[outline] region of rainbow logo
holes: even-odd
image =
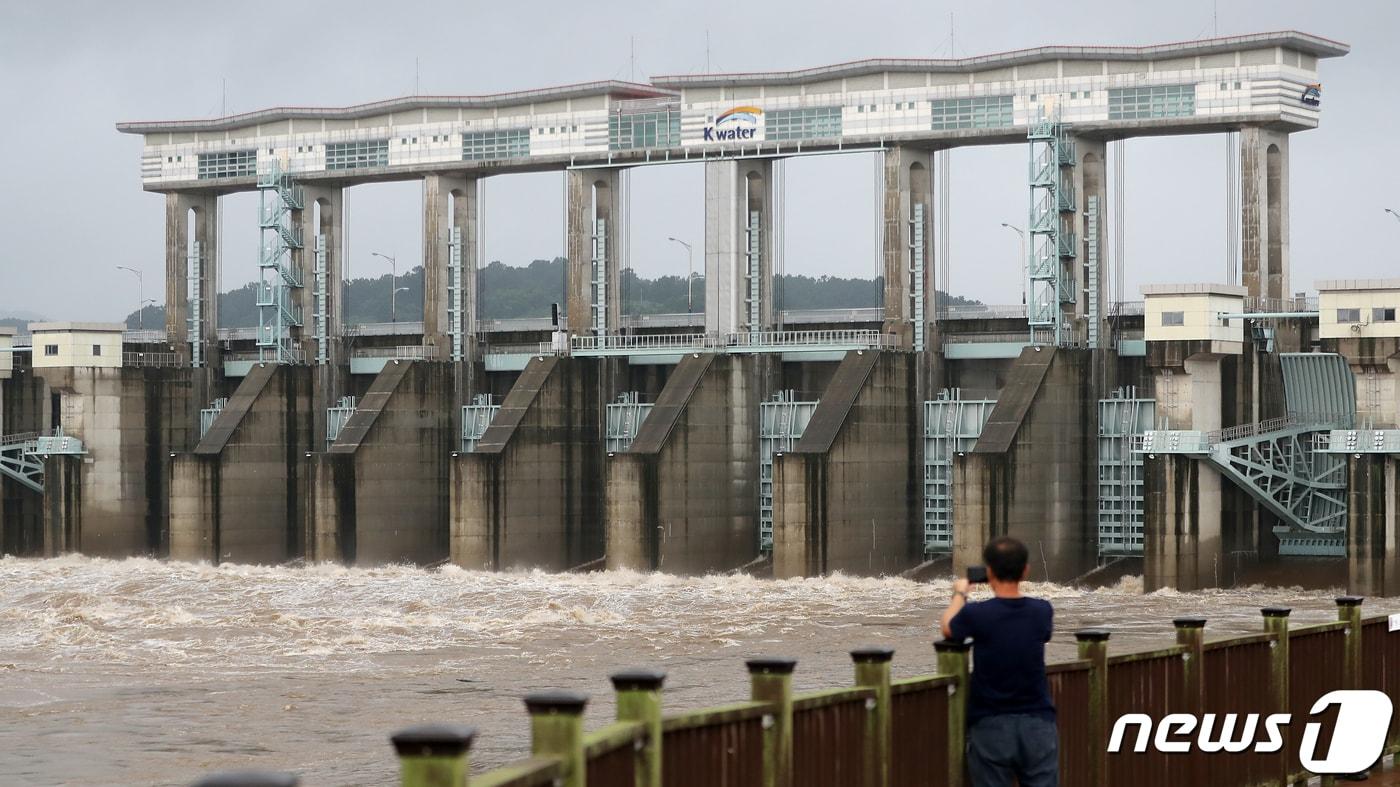
[[[726,142],[751,140],[756,138],[760,117],[764,111],[760,108],[748,105],[734,107],[718,115],[713,124],[705,126],[703,130],[703,141],[721,141]]]

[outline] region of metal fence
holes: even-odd
[[[793,784],[811,787],[847,787],[864,783],[866,779],[867,737],[873,733],[871,725],[875,708],[874,691],[865,687],[818,693],[793,701]]]
[[[557,691],[526,698],[534,737],[531,758],[468,779],[467,756],[473,732],[467,728],[435,724],[396,735],[405,787],[445,784],[499,787],[551,784],[578,787],[963,787],[970,655],[966,644],[939,642],[937,675],[890,681],[892,650],[875,648],[854,651],[856,687],[793,695],[792,678],[796,663],[785,659],[750,660],[751,701],[663,717],[660,672],[615,675],[619,721],[585,736],[583,731],[584,696]],[[1148,652],[1109,655],[1107,631],[1076,631],[1079,659],[1047,666],[1047,679],[1058,713],[1061,783],[1078,787],[1148,787],[1190,784],[1233,787],[1305,782],[1297,757],[1303,721],[1318,698],[1337,688],[1370,688],[1393,694],[1400,683],[1400,632],[1390,631],[1386,617],[1361,618],[1359,598],[1338,598],[1338,622],[1289,630],[1286,609],[1264,609],[1264,632],[1206,642],[1204,619],[1176,620],[1177,645]],[[1283,751],[1251,745],[1268,740],[1259,720],[1274,713],[1292,713]],[[1161,726],[1169,714],[1191,714],[1201,729]],[[1199,741],[1246,743],[1239,751],[1209,751]],[[1180,752],[1164,753],[1152,744],[1165,739],[1191,743]],[[1386,754],[1400,749],[1392,727]]]

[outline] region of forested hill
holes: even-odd
[[[548,316],[551,302],[564,303],[565,259],[537,260],[522,268],[493,262],[478,273],[480,318],[485,319]],[[785,275],[776,282],[781,308],[808,309],[873,307],[878,305],[883,280],[873,279]],[[641,278],[629,271],[623,277],[624,312],[632,314],[679,313],[687,311],[687,290],[684,276],[664,276],[653,279]],[[348,280],[344,286],[346,324],[391,321],[391,278],[386,275],[376,278]],[[258,324],[254,282],[220,295],[220,327],[254,326]],[[399,277],[396,286],[407,289],[397,294],[395,307],[397,321],[422,320],[423,280],[421,266]],[[694,311],[704,310],[704,279],[697,276],[692,286]],[[163,325],[163,308],[147,307],[143,322],[147,328]],[[978,303],[952,295],[947,302],[954,305]],[[134,312],[126,319],[129,327],[138,325],[138,315]]]

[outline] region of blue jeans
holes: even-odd
[[[1017,782],[1022,787],[1058,787],[1058,733],[1055,723],[1037,716],[1021,714],[1008,714],[985,717],[977,721],[969,731],[967,752],[968,770],[972,787],[1010,787]]]

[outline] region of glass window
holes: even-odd
[[[213,153],[199,154],[197,173],[198,179],[207,179],[228,177],[251,176],[256,175],[257,156],[256,149]]]
[[[1009,95],[935,100],[930,102],[932,113],[932,130],[944,130],[975,128],[995,128],[1009,126],[1013,124],[1013,97]]]
[[[1194,114],[1195,85],[1159,85],[1116,89],[1109,89],[1109,120],[1121,120],[1190,116]]]
[[[526,157],[530,155],[530,133],[528,128],[480,132],[468,132],[463,134],[463,160],[483,160]]]
[[[92,347],[92,355],[95,357],[101,356],[101,346],[95,343]]]
[[[1396,321],[1396,317],[1397,309],[1393,307],[1374,307],[1372,321],[1375,322],[1392,322]]]
[[[1164,311],[1161,315],[1161,324],[1164,326],[1180,326],[1184,325],[1184,312],[1180,311]]]
[[[330,143],[326,145],[326,169],[350,169],[383,166],[388,166],[388,139],[380,139],[343,143]]]
[[[1337,322],[1342,323],[1360,323],[1360,308],[1339,308],[1336,313],[1337,315]]]
[[[779,141],[834,137],[838,137],[842,134],[841,108],[832,106],[795,109],[773,110],[765,113],[765,138],[770,141]]]
[[[609,145],[612,150],[679,146],[681,118],[678,110],[663,110],[628,113],[613,113],[609,115]]]
[[[44,348],[44,356],[58,356],[58,344],[46,344]]]

